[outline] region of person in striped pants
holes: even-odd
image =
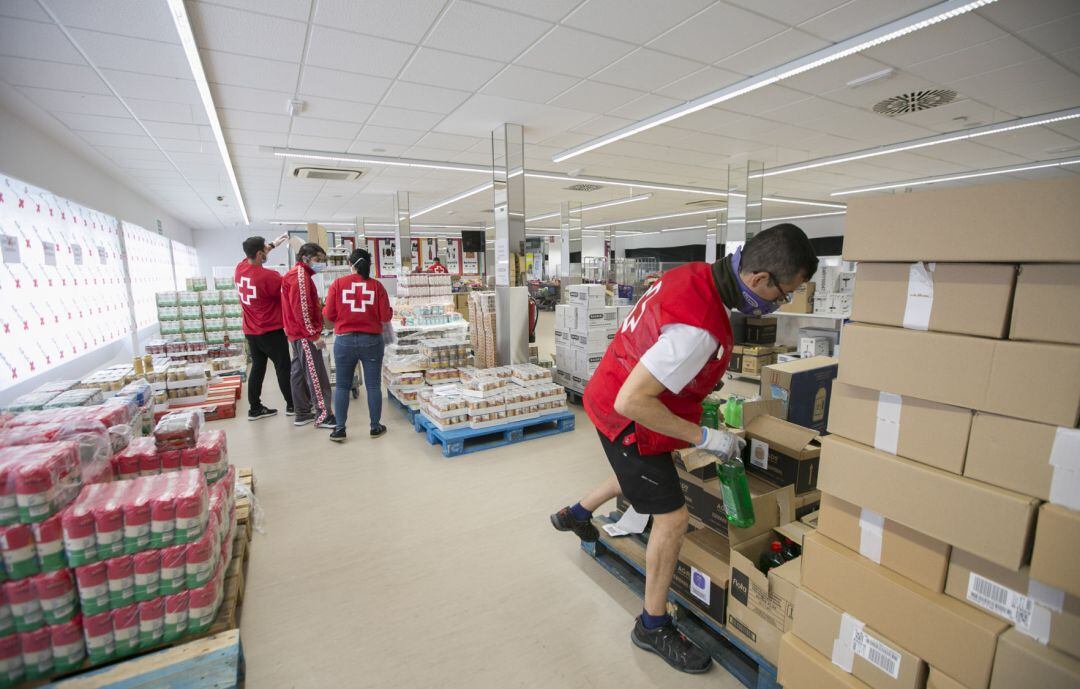
[[[327,269],[326,251],[318,244],[308,242],[297,251],[297,262],[283,277],[281,283],[281,304],[284,329],[292,350],[290,381],[295,412],[294,425],[299,426],[314,423],[318,428],[333,429],[337,424],[330,405],[332,392],[322,350],[326,347],[322,337],[322,312],[312,275]]]

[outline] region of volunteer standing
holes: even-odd
[[[652,515],[653,524],[646,551],[645,606],[631,634],[633,644],[657,654],[678,671],[704,673],[711,665],[711,657],[678,633],[666,611],[667,596],[689,517],[670,452],[690,446],[726,457],[738,454],[744,442],[728,432],[699,426],[703,400],[716,386],[726,369],[734,341],[728,308],[753,316],[771,313],[816,272],[818,261],[806,234],[795,225],[783,223],[756,234],[743,248],[713,264],[693,262],[667,272],[643,295],[618,331],[584,393],[584,409],[596,426],[613,474],[578,503],[551,515],[552,524],[560,531],[572,531],[584,541],[597,541],[598,532],[591,522],[592,511],[621,493],[638,513]]]
[[[444,274],[448,273],[448,269],[443,265],[438,257],[434,257],[432,265],[427,268],[426,272],[433,273],[440,273]]]
[[[273,362],[279,388],[286,403],[286,415],[294,415],[293,400],[289,377],[290,365],[289,344],[283,328],[280,287],[281,277],[278,272],[264,268],[268,253],[287,240],[287,235],[282,235],[268,245],[262,236],[249,237],[242,244],[246,258],[237,263],[234,273],[234,280],[242,306],[242,325],[252,362],[248,384],[249,420],[256,420],[275,415],[278,411],[262,405],[261,394],[268,360]]]
[[[332,411],[329,379],[321,351],[326,347],[321,335],[323,322],[318,297],[312,275],[326,269],[326,253],[317,243],[306,243],[297,252],[297,262],[281,280],[281,298],[284,329],[293,351],[290,381],[296,414],[293,425],[300,426],[314,422],[318,428],[334,428],[336,424]]]
[[[358,363],[362,364],[369,414],[370,437],[376,438],[385,434],[386,428],[381,422],[382,396],[380,383],[384,345],[382,334],[393,315],[387,292],[380,282],[370,278],[371,256],[365,249],[355,249],[348,258],[356,274],[337,278],[329,288],[323,313],[328,320],[334,323],[334,353],[337,375],[333,401],[337,424],[330,436],[331,441],[345,442],[352,377]]]

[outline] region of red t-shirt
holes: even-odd
[[[426,272],[435,273],[448,273],[448,269],[441,263],[434,263],[428,268]]]
[[[356,273],[338,278],[329,287],[323,313],[327,320],[334,322],[334,334],[351,333],[355,332],[377,334],[381,334],[383,324],[391,320],[393,316],[393,310],[390,305],[388,295],[383,285],[375,279],[365,279]]]
[[[234,272],[234,277],[242,308],[242,330],[247,335],[259,335],[283,328],[283,324],[280,299],[280,291],[281,275],[275,271],[251,264],[246,258],[238,263]]]
[[[317,293],[312,277],[315,271],[298,261],[285,275],[281,280],[282,315],[285,333],[290,342],[304,339],[314,341],[321,336],[323,322]]]

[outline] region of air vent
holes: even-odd
[[[956,100],[957,92],[947,89],[927,89],[899,95],[882,100],[873,107],[874,112],[891,117],[917,112],[948,104]]]
[[[684,205],[694,207],[711,207],[724,204],[726,200],[718,198],[707,198],[688,202]]]
[[[592,192],[603,188],[603,186],[594,184],[584,183],[580,183],[569,186],[564,189],[568,190],[582,192]]]
[[[364,170],[348,169],[320,168],[308,167],[299,167],[294,170],[294,177],[302,179],[309,179],[327,181],[357,181],[365,172]]]

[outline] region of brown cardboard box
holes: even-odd
[[[779,311],[790,313],[813,313],[814,299],[813,299],[816,286],[814,282],[806,282],[792,293],[792,300],[779,308]]]
[[[1030,576],[1041,583],[1061,589],[1074,596],[1080,596],[1080,511],[1074,511],[1058,505],[1046,503],[1040,507],[1031,564]]]
[[[827,436],[823,441],[819,486],[822,491],[868,508],[887,518],[944,542],[964,549],[1009,568],[1019,569],[1026,561],[1038,501],[1033,498],[959,476],[888,454],[837,436]]]
[[[1047,590],[1032,586],[1028,567],[1013,571],[958,549],[954,549],[951,555],[945,592],[950,596],[979,608],[1012,624],[1025,633],[1064,652],[1080,658],[1080,597],[1065,594],[1059,590]]]
[[[796,496],[795,501],[795,518],[802,521],[805,516],[818,511],[822,495],[820,491],[816,489]]]
[[[702,483],[703,489],[700,510],[696,516],[709,528],[729,538],[733,544],[746,541],[794,519],[795,509],[795,499],[793,487],[789,486],[778,488],[750,474],[747,479],[755,515],[755,524],[747,528],[729,527],[725,513],[719,481],[715,479]]]
[[[780,637],[791,628],[794,597],[800,585],[800,559],[796,558],[770,570],[768,576],[757,569],[756,562],[775,537],[771,531],[745,542],[732,546],[728,604],[728,630],[771,663],[777,664]]]
[[[701,508],[701,502],[703,498],[703,488],[701,480],[694,476],[680,469],[677,469],[678,478],[684,495],[684,500],[688,510],[692,514],[698,514]]]
[[[1007,264],[949,263],[863,263],[858,265],[858,281],[852,311],[852,320],[883,325],[996,338],[1004,338],[1008,333],[1010,307],[1014,283],[1016,279],[1016,266]],[[932,279],[932,291],[927,292],[918,276],[928,276]]]
[[[1076,689],[1080,684],[1080,660],[1047,648],[1024,636],[1013,628],[1004,633],[999,640],[990,689]]]
[[[842,333],[843,354],[838,379],[851,384],[1014,417],[1071,427],[1075,427],[1080,416],[1080,346],[1006,341],[861,324],[847,324]]]
[[[917,260],[1003,262],[1024,261],[1043,262],[1080,262],[1080,178],[1068,176],[1042,180],[987,184],[894,195],[849,199],[845,224],[843,255],[846,260],[869,261],[913,261]]]
[[[822,655],[840,663],[850,663],[850,673],[874,689],[923,689],[928,667],[921,659],[871,628],[852,623],[846,619],[847,614],[817,597],[804,588],[796,593],[792,633]],[[857,645],[852,642],[857,631],[865,634]]]
[[[1080,431],[1050,425],[984,413],[977,413],[972,424],[964,475],[1048,501],[1055,468],[1050,463],[1056,444],[1061,443],[1059,453],[1071,436],[1080,436]]]
[[[930,667],[927,683],[927,689],[968,689],[945,674],[933,667]]]
[[[775,356],[772,345],[758,345],[744,344],[742,347],[742,367],[741,372],[745,374],[757,375],[760,374],[762,369],[772,363]]]
[[[702,529],[689,534],[684,538],[672,583],[672,589],[717,623],[722,625],[726,614],[727,584],[730,573],[729,557],[730,546],[726,538],[708,529]]]
[[[821,433],[825,432],[830,409],[831,387],[837,373],[838,359],[820,356],[782,363],[773,363],[761,371],[760,394],[764,400],[778,399],[782,404],[782,412],[776,416],[798,425],[813,429]]]
[[[839,543],[935,592],[940,592],[944,589],[948,567],[950,549],[949,545],[904,526],[890,519],[884,519],[856,505],[826,493],[822,497],[818,520],[818,529],[825,535]]]
[[[747,446],[744,452],[744,463],[747,471],[759,475],[778,486],[793,485],[797,495],[816,489],[820,448],[817,432],[772,416],[761,416],[751,421],[746,427]]]
[[[805,538],[803,553],[803,586],[834,605],[849,613],[971,689],[984,689],[988,686],[998,635],[1008,627],[1006,623],[940,593],[935,593],[885,568],[830,540],[819,532]]]
[[[1016,340],[1033,340],[1073,344],[1080,344],[1080,289],[1080,264],[1023,264],[1017,282],[1012,314],[1012,322],[1009,338]]]
[[[743,346],[737,344],[732,347],[731,354],[728,363],[728,371],[732,373],[741,373],[743,365]]]
[[[913,397],[893,395],[836,381],[833,384],[828,431],[885,451],[957,474],[963,471],[973,413],[968,409],[918,399]]]
[[[867,685],[834,665],[830,660],[816,651],[809,645],[794,635],[790,633],[783,636],[780,643],[778,673],[777,679],[785,689],[865,689]]]

